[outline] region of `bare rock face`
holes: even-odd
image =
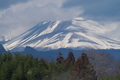
[[[97,80],[96,72],[93,67],[90,63],[86,54],[84,53],[82,53],[82,57],[79,57],[75,63],[74,66],[74,71],[73,69],[71,80]]]

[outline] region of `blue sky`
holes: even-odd
[[[29,0],[0,0],[0,10],[6,9],[10,7],[10,6],[15,4],[27,2]]]
[[[119,18],[120,14],[120,0],[67,0],[63,5],[64,8],[68,8],[77,6],[81,6],[84,10],[84,15],[83,13],[84,18],[86,16],[89,18],[96,19],[94,20],[99,20],[105,18],[103,19],[107,18],[106,19],[110,18],[108,19],[120,20],[120,16]]]
[[[18,35],[32,27],[39,23],[40,21],[49,20],[67,20],[72,19],[79,16],[79,17],[83,17],[83,18],[96,21],[103,24],[111,25],[111,22],[113,26],[110,26],[111,28],[116,26],[118,27],[120,19],[120,0],[45,0],[47,1],[43,0],[0,0],[0,36],[14,37]]]

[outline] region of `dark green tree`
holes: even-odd
[[[13,74],[12,76],[12,80],[27,80],[24,68],[24,63],[21,61],[18,66],[16,70]]]

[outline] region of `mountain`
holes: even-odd
[[[3,44],[7,42],[1,41],[0,40],[0,44]]]
[[[115,41],[117,40],[112,39],[102,36],[99,35],[99,33],[104,33],[103,26],[99,26],[99,24],[95,22],[89,20],[85,20],[80,18],[74,18],[76,19],[65,21],[44,21],[39,23],[39,24],[32,28],[15,38],[4,44],[5,49],[11,50],[14,51],[23,51],[26,46],[29,46],[39,51],[43,51],[47,50],[63,48],[83,49],[87,47],[91,47],[97,49],[120,49],[120,41]]]
[[[5,53],[6,51],[2,45],[0,43],[0,53]]]
[[[3,36],[1,37],[0,35],[0,44],[4,44],[9,41],[12,39],[10,38],[8,38]]]
[[[89,50],[90,49],[82,50],[78,50],[67,48],[62,48],[54,50],[44,51],[37,51],[34,49],[28,46],[23,50],[25,51],[19,52],[13,52],[13,53],[28,54],[32,55],[34,57],[40,58],[44,58],[48,60],[49,61],[51,61],[51,58],[53,60],[57,60],[55,59],[59,56],[59,52],[61,52],[63,57],[66,58],[67,57],[69,52],[73,52],[76,59],[77,58],[83,53],[83,52],[88,53],[92,52],[90,51],[98,53],[99,52],[108,54],[112,56],[116,59],[120,59],[120,55],[119,52],[120,54],[120,49],[103,49]]]
[[[29,53],[31,54],[34,53],[32,54],[37,53],[39,52],[37,51],[31,47],[27,46],[26,46],[24,50],[24,53]]]

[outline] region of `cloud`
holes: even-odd
[[[72,23],[78,26],[80,26],[89,30],[89,32],[93,32],[95,34],[102,35],[106,35],[106,33],[109,33],[113,31],[118,31],[120,30],[119,25],[120,27],[120,22],[101,22],[100,24],[100,22],[88,19],[80,18],[76,18],[74,19],[79,20]],[[79,21],[80,20],[82,21]],[[116,30],[116,29],[117,29],[118,30]]]
[[[14,37],[17,36],[42,21],[51,20],[68,20],[78,16],[85,18],[88,22],[84,22],[87,23],[91,23],[91,26],[95,27],[92,29],[98,29],[102,31],[100,32],[104,35],[108,36],[109,34],[110,33],[115,32],[117,35],[120,29],[118,28],[120,25],[119,23],[120,17],[120,4],[119,6],[120,1],[118,0],[96,0],[98,1],[92,0],[71,0],[47,0],[49,1],[43,0],[20,0],[10,0],[14,2],[10,2],[9,4],[5,4],[6,1],[9,1],[7,0],[6,0],[3,2],[6,6],[8,7],[4,8],[5,7],[0,5],[0,13],[0,36]],[[87,24],[82,24],[86,27],[88,27]],[[2,1],[0,1],[0,4],[3,3]],[[98,21],[99,19],[103,21]],[[115,30],[118,29],[117,31]],[[118,22],[116,22],[117,20]]]
[[[103,34],[104,36],[109,37],[112,39],[116,39],[116,40],[120,41],[120,34],[119,36],[120,32],[120,22],[109,22],[111,23],[106,23],[105,26],[105,30],[106,28],[107,32]]]
[[[11,5],[19,3],[27,2],[29,0],[0,0],[0,10],[2,10],[10,7]]]
[[[66,20],[71,19],[83,13],[83,11],[80,7],[68,8],[61,8],[62,4],[63,6],[64,0],[55,0],[57,1],[51,0],[46,1],[44,0],[30,0],[24,3],[19,3],[12,5],[10,5],[10,7],[1,11],[0,12],[0,30],[1,34],[0,35],[4,35],[4,36],[8,35],[6,36],[11,37],[17,36],[17,35],[22,33],[23,32],[39,23],[40,21],[49,20]]]
[[[62,7],[67,8],[78,6],[80,6],[84,9],[84,13],[83,16],[90,19],[99,20],[106,20],[104,19],[109,20],[111,19],[112,20],[116,20],[116,21],[120,20],[120,16],[119,18],[120,14],[120,7],[119,3],[120,5],[120,0],[67,0],[63,5]]]

